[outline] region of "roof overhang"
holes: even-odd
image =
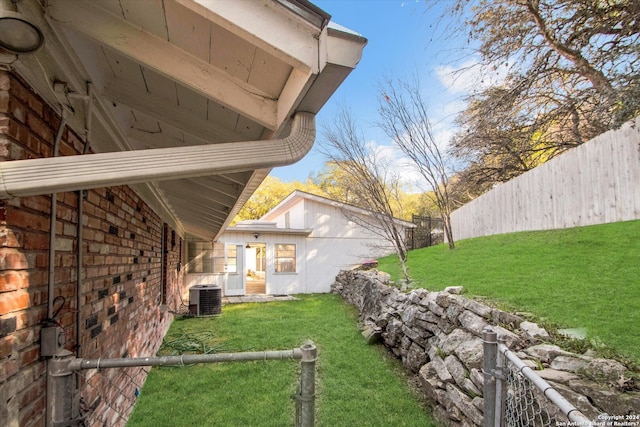
[[[294,190],[274,207],[262,216],[259,220],[267,223],[290,209],[301,200],[309,200],[342,210],[348,211],[354,214],[370,217],[373,211],[368,210],[352,205],[299,190]],[[417,224],[398,218],[392,220],[397,224],[406,228],[415,228]]]
[[[37,53],[26,55],[0,54],[0,63],[20,75],[50,104],[66,115],[68,125],[88,141],[91,153],[126,152],[132,159],[144,150],[152,149],[169,159],[178,157],[195,147],[218,145],[223,152],[246,149],[247,161],[228,169],[193,175],[148,176],[143,179],[121,179],[130,172],[116,164],[101,163],[100,167],[119,178],[95,183],[79,182],[58,190],[43,189],[44,192],[129,184],[171,224],[181,232],[215,240],[273,167],[281,163],[261,154],[251,157],[251,143],[283,140],[290,134],[293,117],[297,111],[315,115],[359,62],[366,40],[352,32],[329,25],[329,15],[305,0],[216,1],[212,0],[21,0],[17,5],[18,10],[41,28],[45,36],[45,45]],[[91,154],[75,156],[69,163],[71,169],[85,167]]]
[[[312,229],[279,228],[276,222],[272,222],[257,220],[249,220],[240,222],[234,226],[228,227],[226,230],[227,233],[246,233],[253,234],[256,239],[261,235],[269,234],[280,235],[297,235],[308,236],[312,233]]]

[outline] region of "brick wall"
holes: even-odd
[[[68,349],[84,358],[102,358],[148,356],[155,353],[171,319],[170,311],[179,308],[180,270],[182,239],[166,225],[132,189],[122,186],[85,191],[82,205],[82,256],[80,308],[76,304],[77,286],[79,194],[71,192],[57,194],[54,297],[55,321],[64,326]],[[46,382],[46,363],[40,355],[39,341],[41,325],[47,319],[51,196],[45,195],[0,201],[0,418],[3,426],[40,426],[45,424]],[[0,161],[51,156],[61,117],[12,73],[0,72]],[[96,413],[109,406],[108,400],[123,394],[104,391],[100,396],[84,385],[83,399]],[[84,143],[77,133],[67,128],[63,133],[59,155],[74,155],[82,152]],[[115,386],[127,386],[132,372],[111,373],[110,380]],[[77,339],[76,322],[79,313],[81,339]],[[134,401],[134,390],[124,395],[125,400]]]

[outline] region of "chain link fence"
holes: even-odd
[[[309,341],[298,348],[289,350],[231,353],[199,354],[138,358],[100,359],[80,359],[68,354],[54,356],[48,363],[48,381],[51,386],[52,400],[48,409],[47,425],[54,427],[84,426],[89,427],[116,427],[125,426],[151,366],[184,366],[190,364],[295,359],[300,360],[300,375],[299,392],[296,396],[296,427],[313,427],[315,422],[315,370],[317,354],[317,347]]]
[[[594,427],[592,422],[547,382],[537,375],[534,370],[527,365],[503,344],[498,342],[497,334],[490,328],[486,328],[483,332],[484,353],[483,358],[484,392],[484,427],[542,427],[564,425],[569,425],[578,427]]]
[[[141,366],[121,369],[93,369],[77,372],[81,378],[80,385],[81,394],[79,408],[84,427],[116,427],[125,426],[149,371],[149,367]]]
[[[411,249],[417,249],[430,246],[433,246],[444,242],[444,230],[442,218],[435,218],[428,216],[412,214],[412,221],[417,227],[408,230],[408,239],[407,246]]]
[[[555,420],[549,413],[548,406],[539,403],[547,400],[542,393],[528,378],[521,374],[517,368],[511,363],[507,363],[507,365],[503,371],[505,375],[506,389],[506,393],[504,417],[506,426],[531,427],[535,426],[539,427],[556,426]]]

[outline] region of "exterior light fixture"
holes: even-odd
[[[20,0],[0,0],[0,48],[13,53],[31,53],[36,51],[44,44],[44,35],[40,29],[23,15],[17,12],[16,2]]]
[[[255,238],[255,239],[259,239],[257,238],[261,235],[260,234],[256,232],[256,233],[253,234]]]

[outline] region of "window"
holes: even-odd
[[[237,250],[238,246],[234,245],[229,245],[227,248],[227,272],[230,273],[238,273],[237,268]]]
[[[208,241],[189,241],[187,244],[187,269],[188,273],[224,273],[225,260],[224,243],[215,243]]]
[[[200,241],[189,241],[187,245],[187,250],[188,272],[191,273],[209,273],[213,271],[212,258],[212,242]]]
[[[279,273],[288,272],[296,272],[296,244],[275,244],[275,272]]]
[[[212,254],[213,261],[213,273],[225,273],[225,253],[224,251],[225,247],[225,243],[213,243],[213,256]]]

